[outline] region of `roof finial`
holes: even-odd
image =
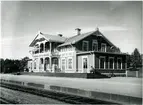
[[[99,28],[97,26],[96,30],[99,31]]]
[[[42,34],[42,33],[39,29],[38,34]]]

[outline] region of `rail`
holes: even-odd
[[[30,93],[32,94],[41,96],[54,99],[57,100],[67,103],[72,104],[116,104],[118,103],[113,103],[105,101],[98,100],[84,97],[73,95],[67,94],[56,92],[45,90],[44,89],[32,88],[27,86],[23,86],[14,84],[8,83],[1,81],[0,86],[6,88],[14,90],[19,91]]]

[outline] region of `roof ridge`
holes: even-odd
[[[66,42],[60,45],[59,46],[59,47],[65,45],[67,45],[71,43],[73,44],[82,39],[90,35],[90,34],[94,34],[92,33],[97,32],[95,31],[97,30],[88,32],[78,35],[73,36],[69,38],[65,41]],[[75,40],[75,38],[76,38],[76,39]]]
[[[61,37],[61,36],[56,35],[52,34],[54,35],[50,34],[41,34],[45,36],[46,35],[54,36]],[[63,38],[67,38],[68,37],[62,36]]]

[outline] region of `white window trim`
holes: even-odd
[[[65,60],[65,70],[63,71],[66,71],[66,60],[67,59],[63,58],[61,60],[61,70],[64,70],[62,69],[63,63],[62,65],[62,60]]]
[[[106,65],[106,61],[105,56],[100,56],[99,59],[99,69],[101,69],[100,67],[100,59],[103,58],[105,59],[104,64],[104,68],[101,68],[103,69],[107,68],[105,67]]]
[[[84,48],[84,43],[87,43],[87,52],[89,49],[89,41],[83,41],[82,44],[82,50],[85,51]]]
[[[106,43],[101,43],[101,52],[103,52],[102,49],[102,45],[105,45],[105,53],[107,48]]]
[[[114,57],[109,57],[108,61],[109,59],[108,64],[108,69],[114,69]],[[113,59],[113,68],[110,68],[110,59]]]
[[[97,40],[93,39],[95,40],[92,40],[92,51],[93,49],[93,44],[96,43],[97,45],[97,52],[98,50],[98,44]]]
[[[84,73],[83,66],[83,59],[86,58],[87,58],[87,71],[88,73],[89,65],[89,60],[88,56],[82,56],[82,73]]]
[[[117,69],[120,69],[118,67],[119,63],[118,65],[118,59],[120,59],[121,61],[121,68],[122,70],[122,59],[123,58],[119,57],[117,59]]]
[[[34,61],[34,69],[38,68],[36,67],[37,65],[37,63],[38,62]],[[35,65],[35,64],[36,64],[36,65]]]
[[[68,65],[67,63],[68,66],[68,70],[70,70],[74,69],[73,68],[73,57],[68,57],[68,62],[67,60]],[[72,59],[72,68],[70,69],[69,66],[69,59]]]
[[[31,69],[30,67],[31,71],[33,69],[32,65],[32,61],[30,64]]]

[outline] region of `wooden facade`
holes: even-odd
[[[37,59],[36,66],[39,69],[35,69],[35,71],[33,66],[33,71],[41,72],[44,71],[53,72],[72,73],[90,73],[90,70],[93,68],[103,73],[110,73],[125,74],[126,72],[126,66],[127,66],[126,62],[126,58],[127,54],[120,52],[120,49],[117,47],[111,42],[98,30],[92,32],[81,34],[78,31],[78,35],[69,38],[65,38],[62,36],[47,36],[43,34],[39,38],[35,38],[30,45],[30,47],[34,47],[38,44],[39,45],[38,50],[38,54],[36,53],[32,53],[33,55],[33,64],[34,66],[35,59]],[[56,68],[55,67],[54,62],[53,64],[55,58],[57,59]],[[41,49],[41,43],[43,43],[43,49]],[[40,62],[41,59],[43,59],[41,64]],[[49,65],[49,69],[47,69],[48,64]],[[49,61],[46,61],[46,57],[47,59]],[[54,68],[54,70],[51,69]]]

